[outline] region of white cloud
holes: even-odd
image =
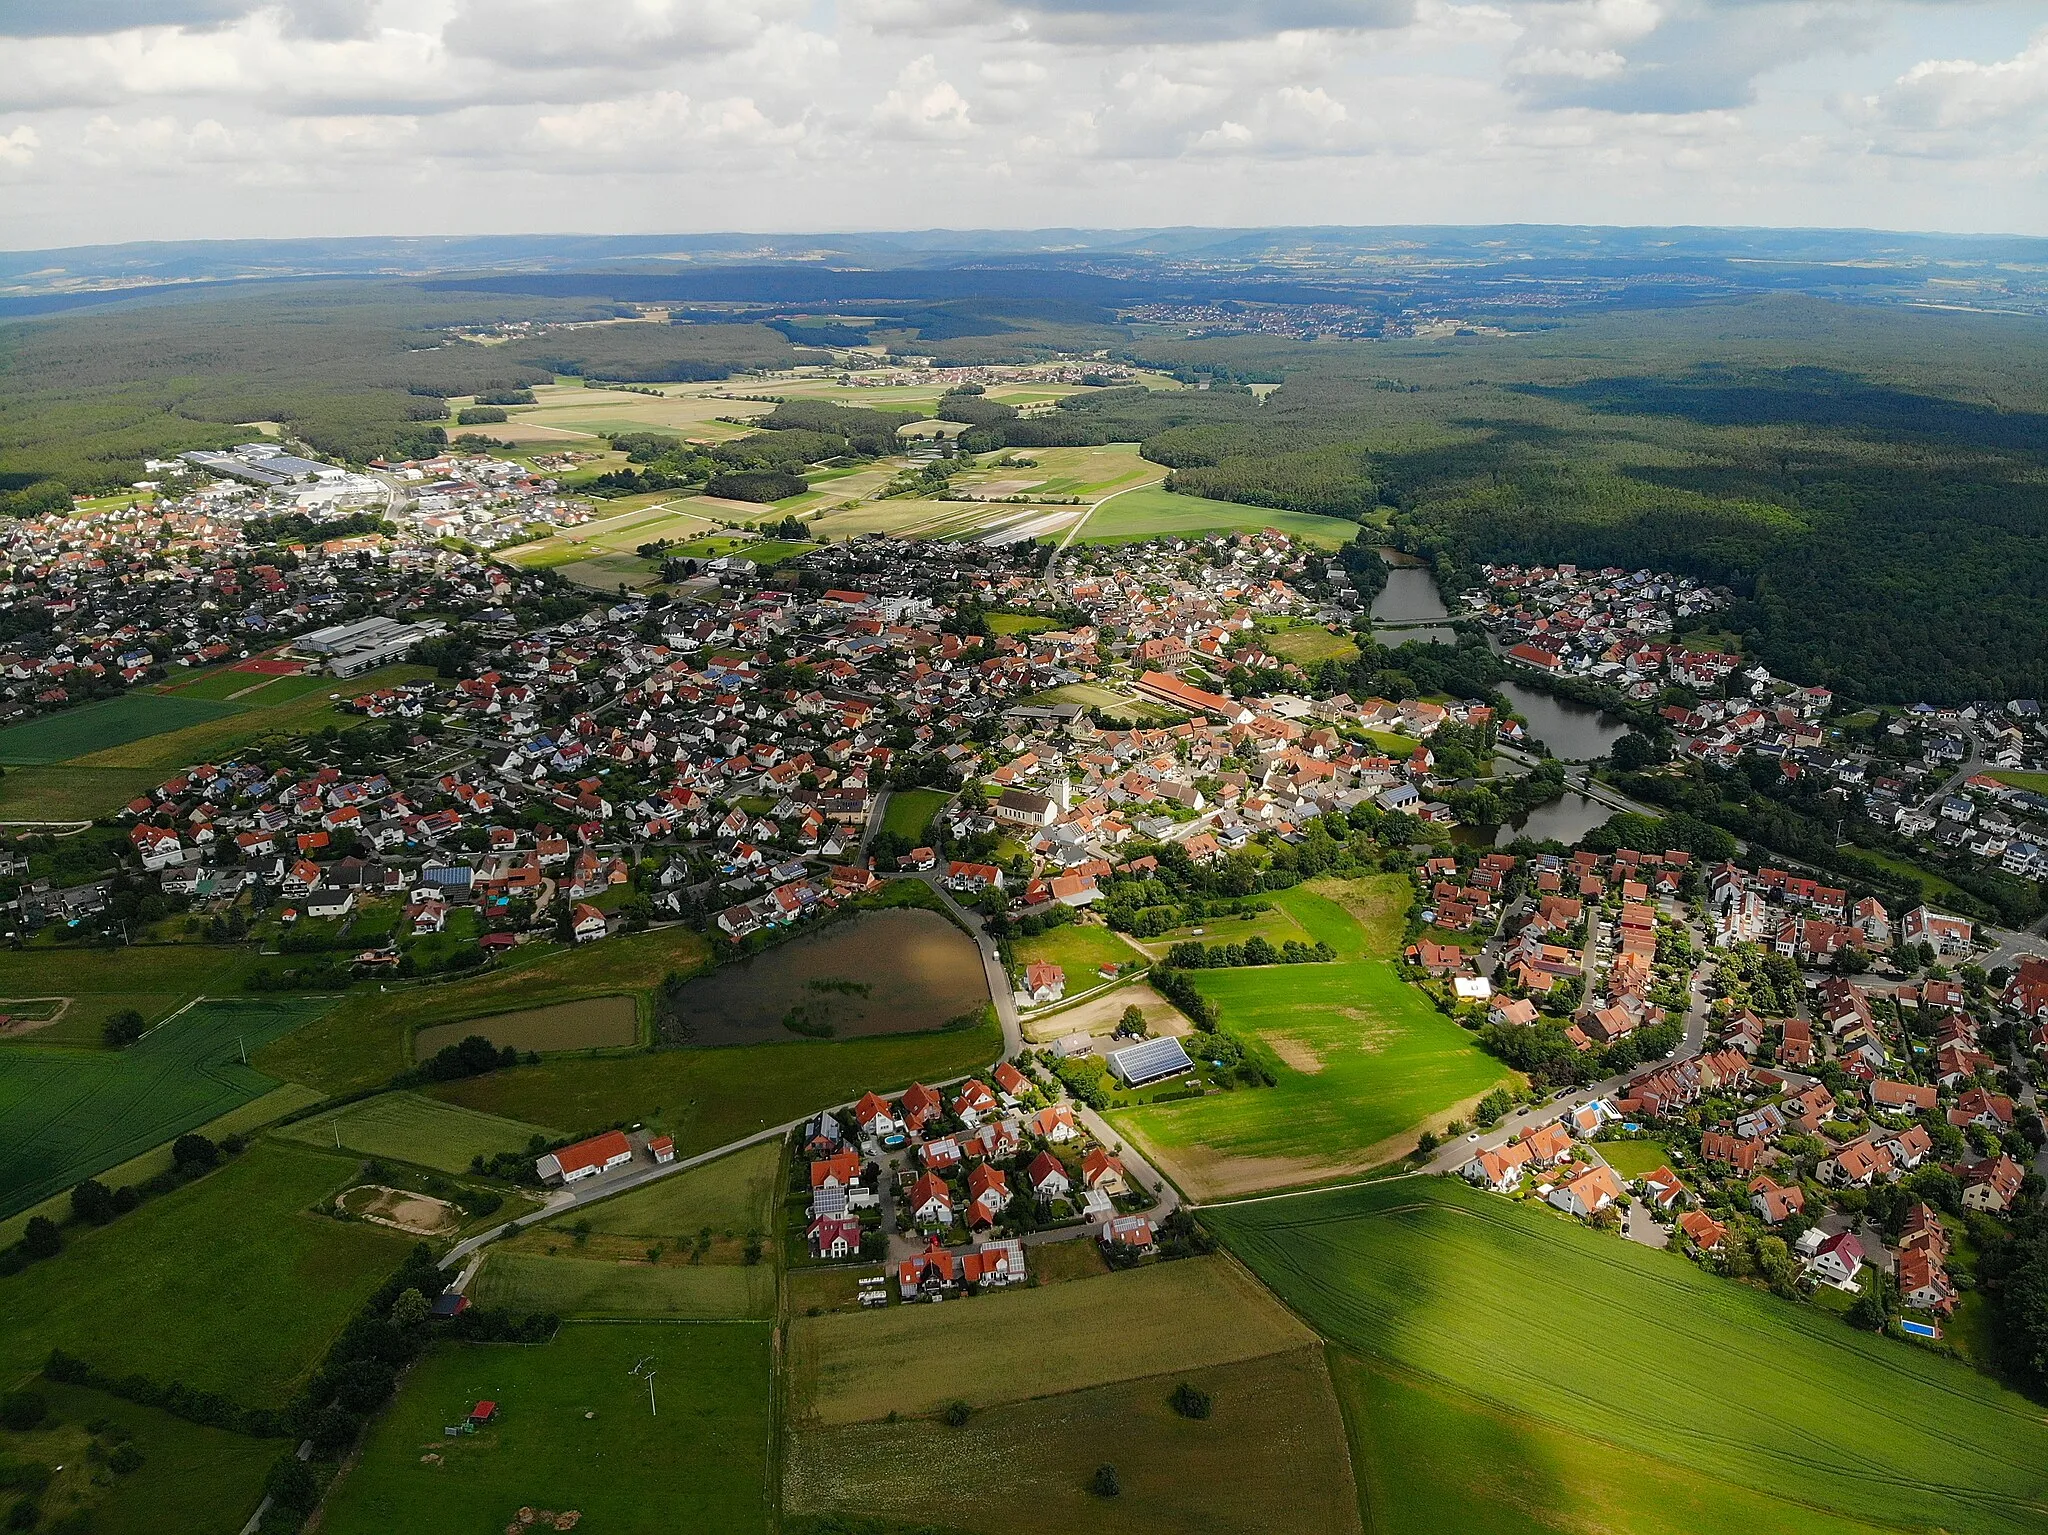
[[[442,37],[451,53],[525,69],[554,70],[600,66],[647,70],[681,58],[733,52],[757,39],[772,14],[777,16],[788,7],[729,0],[482,0],[461,0]]]
[[[35,129],[25,124],[19,124],[0,137],[0,167],[16,169],[25,168],[33,162],[41,141]]]
[[[1976,134],[2027,135],[2039,143],[2048,129],[2048,31],[2043,31],[2017,56],[1987,64],[1964,59],[1926,60],[1914,66],[1884,91],[1866,100],[1871,113],[1883,127],[1897,134],[1944,140]]]
[[[895,85],[869,115],[874,129],[883,137],[917,139],[960,139],[975,131],[968,102],[951,83],[940,76],[934,55],[926,54],[906,65],[898,75]]]

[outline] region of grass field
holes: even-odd
[[[1341,957],[1337,963],[1202,971],[1193,976],[1202,993],[1220,1005],[1223,1023],[1273,1072],[1278,1085],[1118,1110],[1113,1118],[1186,1193],[1203,1200],[1355,1173],[1396,1158],[1425,1123],[1440,1124],[1510,1075],[1381,958],[1392,946],[1407,899],[1406,880],[1388,876],[1363,881],[1323,881],[1275,894],[1276,916],[1285,916],[1311,941],[1329,942]],[[1274,917],[1205,924],[1215,942],[1273,925]]]
[[[237,706],[199,698],[155,694],[138,691],[50,714],[0,730],[0,764],[47,765],[125,745],[149,737],[204,724],[239,712]]]
[[[260,1500],[264,1476],[278,1453],[277,1442],[206,1428],[102,1393],[41,1382],[36,1386],[50,1407],[50,1420],[33,1432],[0,1431],[0,1461],[29,1461],[56,1470],[56,1476],[39,1501],[44,1520],[37,1528],[90,1530],[91,1535],[156,1535],[173,1529],[198,1535],[234,1535]],[[91,1447],[96,1438],[102,1448],[125,1438],[144,1458],[137,1470],[117,1475],[96,1460]],[[11,1494],[0,1490],[0,1511],[8,1511]]]
[[[555,567],[556,574],[575,585],[594,592],[612,594],[623,584],[628,590],[638,590],[658,583],[659,567],[651,560],[628,553],[605,553],[560,564]]]
[[[938,789],[891,790],[885,806],[883,830],[905,837],[915,845],[920,842],[935,816],[952,798],[946,791]]]
[[[1156,722],[1174,718],[1174,712],[1150,700],[1122,693],[1098,684],[1072,682],[1032,696],[1025,701],[1033,704],[1074,703],[1102,712],[1105,716],[1130,722]]]
[[[985,621],[990,632],[998,636],[1040,633],[1054,629],[1057,625],[1054,619],[1041,616],[1001,613],[987,614]]]
[[[1102,983],[1097,968],[1107,964],[1123,966],[1146,964],[1146,955],[1123,937],[1104,926],[1071,923],[1033,937],[1018,936],[1012,940],[1012,949],[1019,972],[1032,963],[1052,963],[1064,969],[1070,995]]]
[[[667,1535],[676,1530],[767,1531],[771,1397],[769,1328],[759,1325],[571,1325],[543,1348],[443,1346],[408,1374],[396,1403],[373,1426],[358,1462],[330,1495],[321,1523],[324,1535],[451,1535],[502,1530],[523,1506],[582,1513],[582,1529],[603,1535]],[[498,1423],[474,1435],[446,1439],[441,1430],[486,1397],[498,1403]],[[649,1413],[647,1385],[631,1369],[653,1357],[658,1415]]]
[[[1813,1512],[1884,1526],[1983,1535],[2040,1530],[2048,1520],[2048,1425],[2038,1407],[1963,1366],[1848,1327],[1834,1317],[1704,1273],[1691,1264],[1441,1179],[1410,1179],[1303,1197],[1208,1208],[1204,1221],[1302,1317],[1340,1347],[1453,1394],[1460,1411],[1509,1414],[1464,1464],[1480,1464],[1525,1507],[1559,1504],[1571,1517],[1565,1528],[1638,1529],[1669,1486],[1721,1481],[1698,1495],[1728,1507],[1734,1494],[1783,1501],[1780,1528]],[[1543,1437],[1566,1431],[1661,1464],[1662,1477],[1608,1486],[1622,1510],[1605,1518]],[[1438,1510],[1414,1528],[1532,1528],[1532,1518],[1467,1524]],[[1457,1438],[1409,1428],[1410,1436],[1457,1454]],[[1525,1440],[1513,1418],[1532,1419],[1545,1433]],[[1712,1521],[1673,1528],[1746,1528]]]
[[[2001,770],[1991,772],[1986,775],[2003,784],[2039,794],[2048,794],[2048,772],[2032,772]]]
[[[395,1232],[307,1213],[355,1177],[356,1160],[263,1139],[218,1172],[154,1200],[100,1229],[75,1232],[60,1255],[0,1281],[0,1382],[12,1383],[39,1368],[52,1347],[62,1347],[117,1375],[132,1372],[222,1392],[248,1405],[282,1405],[365,1295],[395,1269],[411,1241]]]
[[[1096,1387],[1128,1379],[1237,1362],[1301,1348],[1312,1340],[1306,1330],[1231,1260],[1214,1256],[1155,1265],[1061,1285],[1000,1291],[957,1306],[892,1306],[872,1312],[797,1318],[790,1328],[790,1422],[797,1427],[814,1428],[933,1413],[956,1399],[980,1407]]]
[[[13,767],[0,778],[0,822],[80,821],[113,814],[122,806],[155,786],[163,776],[148,769],[82,768],[69,764],[61,766]]]
[[[1326,549],[1334,549],[1354,537],[1358,525],[1347,520],[1227,502],[1169,492],[1159,485],[1129,490],[1091,516],[1074,541],[1081,544],[1118,544],[1168,536],[1203,537],[1219,532],[1275,530]]]
[[[1130,1535],[1153,1531],[1215,1535],[1261,1530],[1337,1535],[1361,1529],[1342,1420],[1320,1349],[1309,1347],[1254,1360],[1103,1386],[984,1410],[957,1429],[930,1419],[860,1424],[790,1435],[783,1469],[784,1506],[788,1513],[861,1515],[966,1529],[987,1529],[988,1510],[1001,1509],[1000,1529],[1020,1535],[1071,1535],[1075,1530]],[[1213,1415],[1203,1422],[1181,1418],[1169,1405],[1170,1392],[1183,1380],[1212,1396]],[[1113,1502],[1094,1497],[1087,1485],[1095,1466],[1116,1464],[1124,1492]],[[947,1469],[936,1488],[929,1470],[936,1465]]]
[[[256,960],[247,950],[192,944],[131,945],[108,950],[35,944],[21,949],[0,950],[0,999],[63,995],[70,1003],[50,1025],[7,1038],[11,1044],[101,1047],[103,1023],[115,1012],[134,1007],[151,1024],[205,992],[234,992]]]
[[[674,1136],[681,1156],[715,1149],[759,1130],[858,1097],[862,1091],[896,1089],[917,1078],[933,1082],[984,1068],[1001,1052],[999,1030],[993,1024],[959,1031],[890,1035],[840,1041],[797,1041],[736,1047],[669,1050],[591,1059],[564,1059],[435,1087],[434,1097],[519,1120],[547,1114],[573,1132],[626,1119],[643,1120]]]
[[[474,979],[437,985],[350,994],[331,1014],[268,1047],[256,1061],[263,1070],[336,1093],[380,1085],[412,1063],[409,1047],[415,1029],[585,998],[630,993],[645,1014],[645,997],[670,969],[692,974],[709,953],[702,937],[684,928],[673,928],[568,948],[528,947]]]
[[[578,1210],[576,1220],[587,1220],[594,1232],[675,1241],[709,1226],[714,1232],[742,1235],[750,1229],[768,1230],[773,1217],[781,1152],[778,1144],[767,1142],[722,1157],[701,1167],[670,1175],[631,1193]]]
[[[0,1214],[12,1214],[272,1090],[278,1083],[240,1062],[241,1050],[282,1033],[331,1006],[325,998],[245,1002],[200,1002],[123,1052],[86,1053],[19,1046],[0,1052]]]
[[[283,1137],[317,1147],[341,1148],[367,1156],[408,1162],[452,1173],[467,1171],[476,1155],[488,1158],[502,1151],[524,1151],[535,1134],[555,1140],[563,1133],[547,1127],[494,1117],[412,1093],[388,1093],[294,1122],[277,1133]]]
[[[1348,637],[1332,633],[1319,624],[1283,620],[1272,623],[1270,629],[1263,623],[1259,643],[1275,656],[1307,666],[1326,660],[1351,661],[1359,654],[1357,645]]]
[[[614,994],[430,1026],[414,1037],[414,1055],[422,1060],[471,1034],[480,1034],[502,1048],[509,1045],[519,1050],[543,1052],[632,1045],[639,1037],[636,999]]]
[[[177,698],[200,698],[230,701],[242,706],[270,707],[316,692],[326,693],[345,689],[332,677],[315,674],[283,675],[256,673],[229,668],[211,672],[192,681],[167,687],[166,691]]]
[[[476,1304],[527,1312],[546,1311],[572,1318],[677,1320],[767,1319],[774,1312],[775,1276],[773,1265],[689,1264],[671,1257],[658,1264],[638,1261],[493,1251],[470,1291]]]

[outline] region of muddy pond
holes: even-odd
[[[899,909],[867,913],[795,939],[686,983],[670,1005],[657,1000],[657,1027],[664,1043],[706,1045],[749,1043],[797,1037],[845,1038],[936,1029],[990,1001],[985,970],[976,944],[941,915],[927,910]]]

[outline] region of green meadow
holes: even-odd
[[[201,724],[238,712],[238,706],[199,697],[134,692],[54,713],[0,730],[0,764],[45,765],[120,746],[158,734]]]
[[[412,1093],[387,1093],[301,1120],[277,1132],[285,1137],[315,1146],[348,1150],[375,1157],[405,1161],[451,1173],[467,1171],[475,1157],[489,1158],[504,1151],[524,1152],[534,1134],[552,1142],[562,1133],[544,1126],[490,1116]]]
[[[1351,1381],[1354,1445],[1395,1516],[1374,1525],[1397,1530],[1821,1529],[1941,1529],[1955,1535],[2014,1535],[2048,1526],[2048,1424],[2039,1407],[1964,1366],[1703,1271],[1673,1253],[1649,1250],[1443,1178],[1406,1178],[1316,1194],[1210,1207],[1203,1220],[1297,1315],[1379,1375]],[[1591,1460],[1606,1468],[1589,1481],[1578,1469]]]
[[[1109,500],[1088,518],[1074,542],[1085,544],[1118,544],[1170,536],[1198,538],[1224,532],[1254,532],[1270,528],[1329,550],[1355,536],[1357,525],[1347,520],[1174,493],[1156,485],[1132,489]]]

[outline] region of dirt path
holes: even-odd
[[[56,1002],[57,1006],[49,1017],[37,1019],[17,1019],[0,1026],[0,1037],[9,1038],[24,1036],[54,1025],[65,1016],[72,1002],[70,997],[43,997],[0,1000],[0,1013],[5,1013],[9,1008],[29,1004]]]

